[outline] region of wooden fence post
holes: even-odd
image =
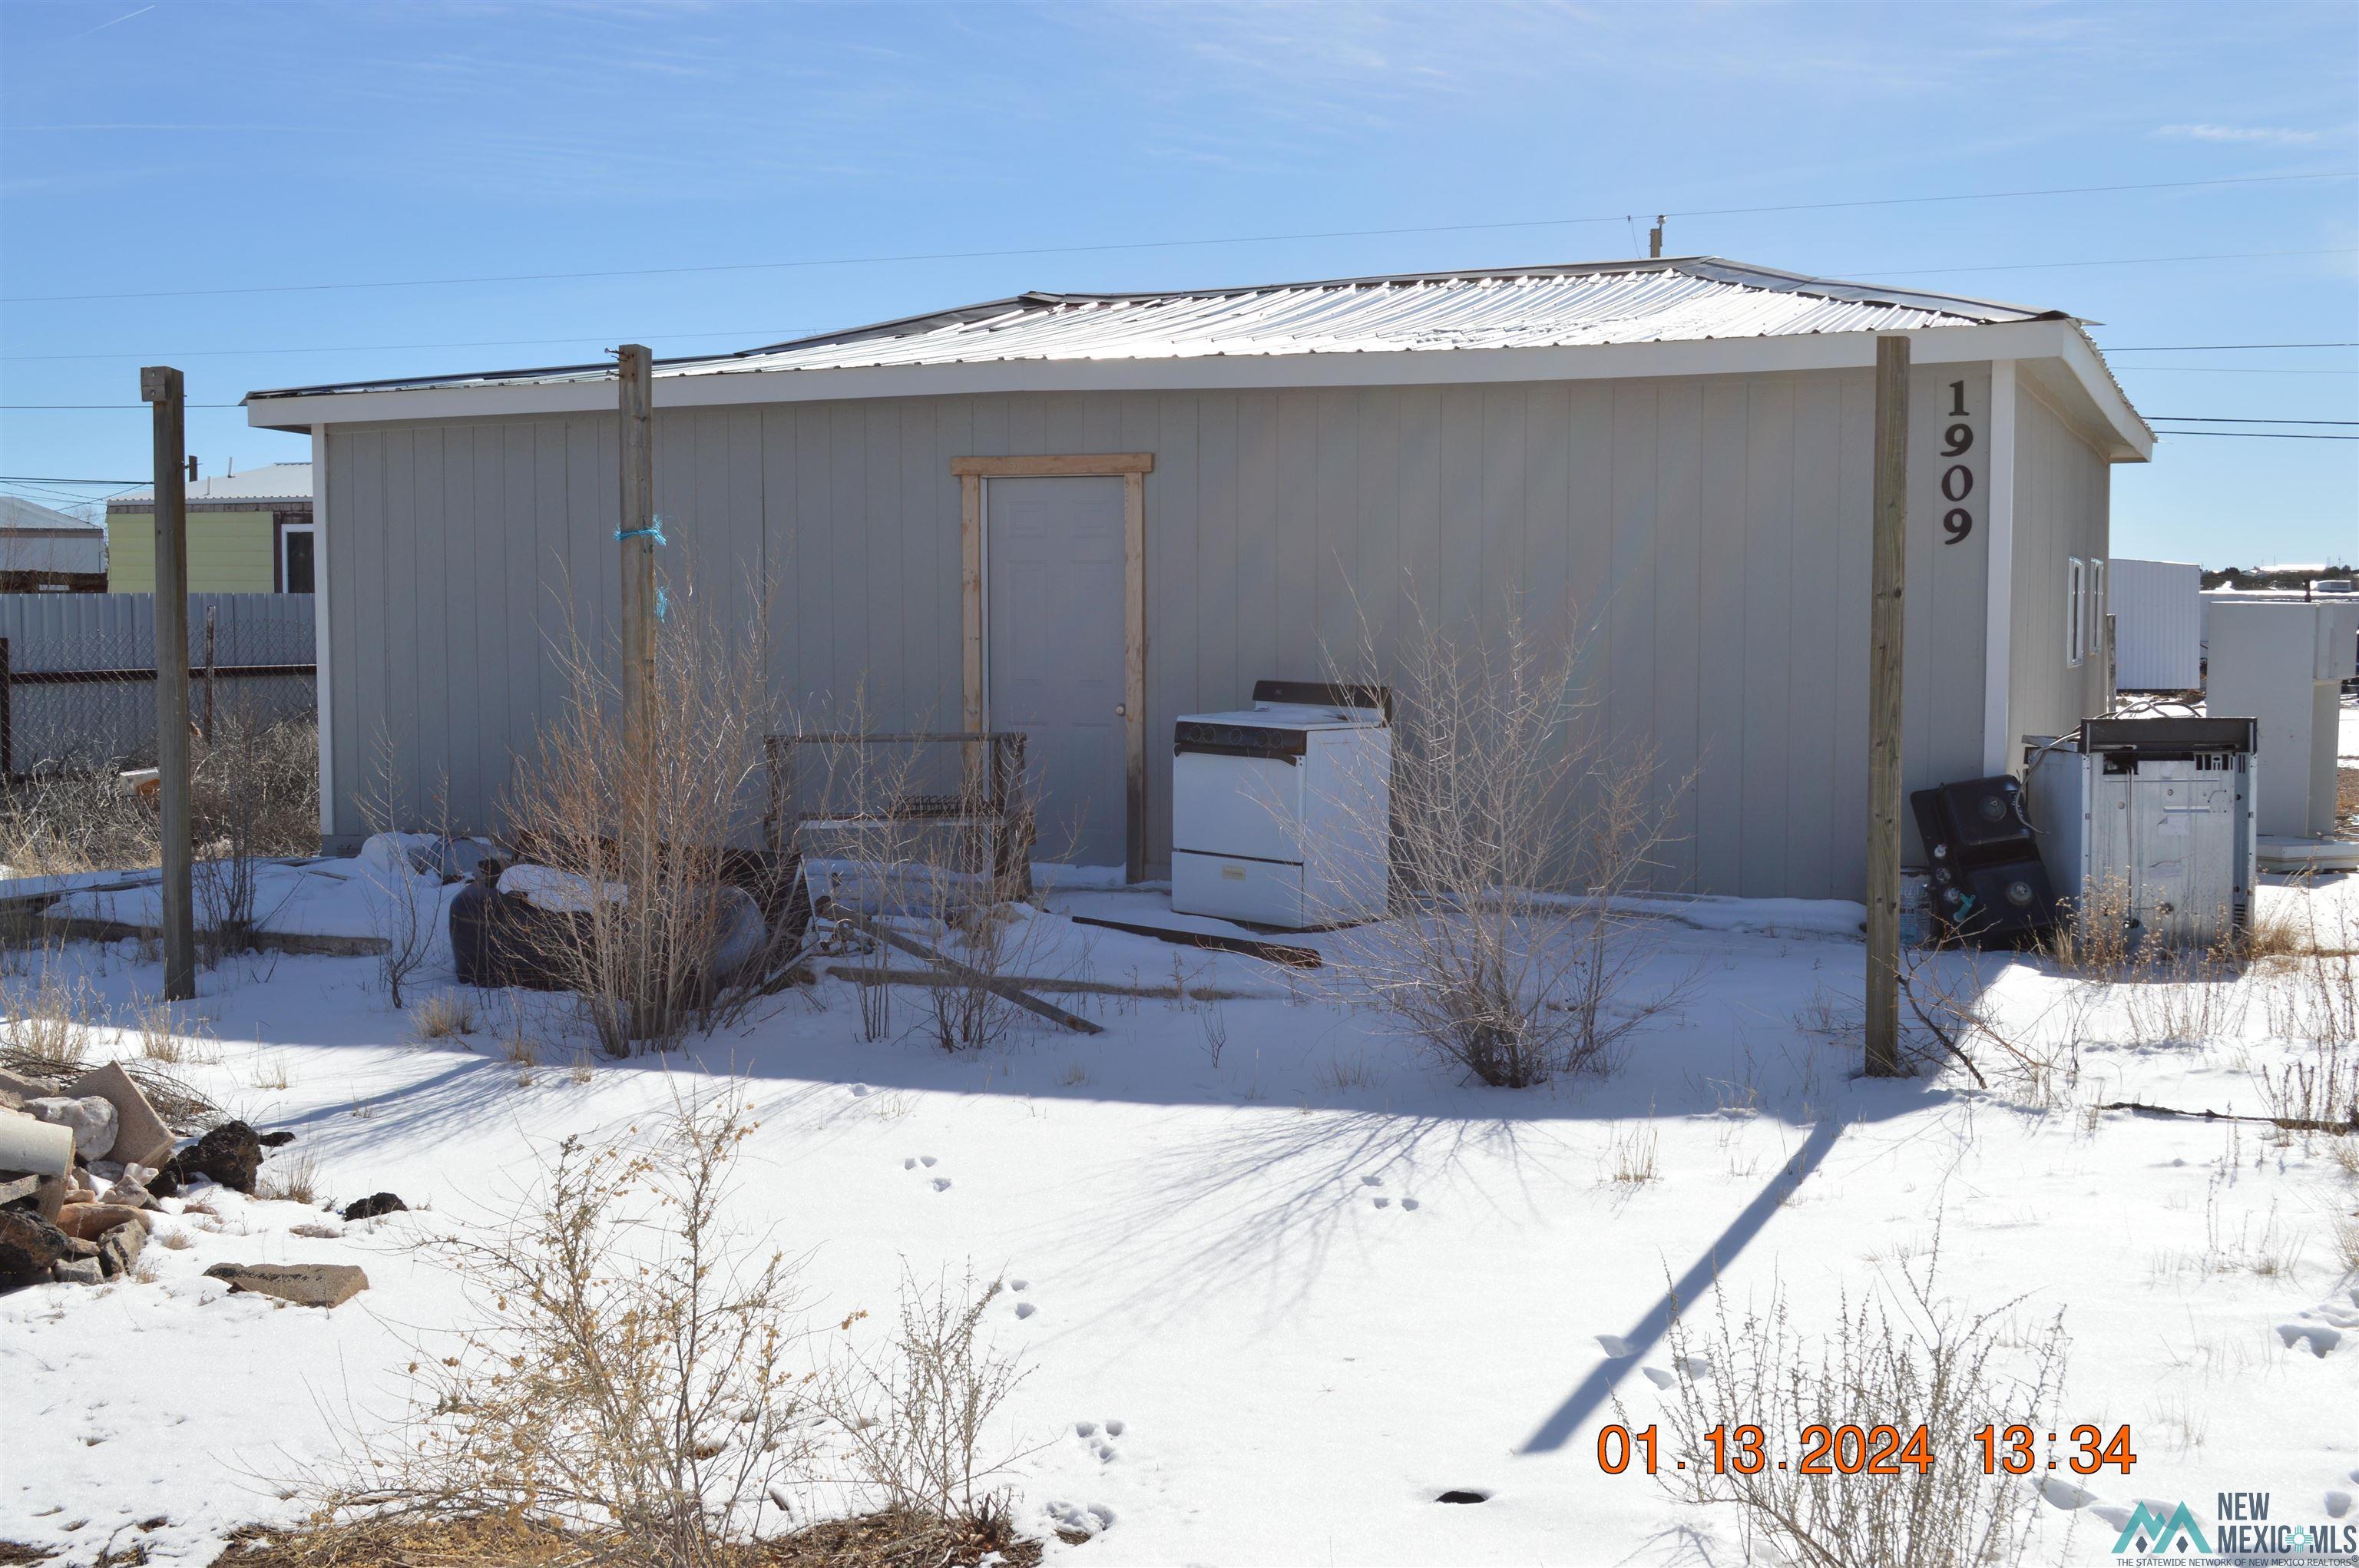
[[[192,822],[185,498],[185,395],[183,373],[169,366],[147,366],[139,373],[142,398],[153,404],[156,698],[161,827],[161,902],[164,997],[168,1000],[193,999],[195,993],[192,894]]]
[[[1906,505],[1910,342],[1904,334],[1876,338],[1874,465],[1868,842],[1866,846],[1865,1071],[1871,1076],[1898,1075],[1898,928],[1901,846],[1904,594],[1906,568]]]

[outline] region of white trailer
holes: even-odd
[[[2108,561],[2105,614],[2113,617],[2116,690],[2126,691],[2186,691],[2200,689],[2202,632],[2201,568],[2194,563],[2114,557]]]

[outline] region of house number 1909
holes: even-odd
[[[1956,544],[1972,535],[1973,516],[1963,504],[1974,491],[1974,474],[1965,461],[1956,461],[1944,469],[1939,483],[1943,498],[1952,504],[1941,519],[1948,544]],[[1948,416],[1951,420],[1943,433],[1942,458],[1962,460],[1974,445],[1974,430],[1967,421],[1964,381],[1951,382],[1951,406]]]

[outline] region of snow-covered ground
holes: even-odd
[[[804,1263],[815,1318],[891,1308],[901,1275],[965,1268],[1024,1283],[995,1306],[994,1333],[1035,1368],[1010,1404],[1013,1431],[1040,1446],[1011,1476],[1028,1529],[1093,1515],[1083,1563],[1731,1563],[1733,1520],[1675,1504],[1638,1471],[1603,1473],[1595,1438],[1615,1399],[1652,1420],[1668,1280],[1698,1305],[1716,1288],[1738,1307],[1782,1286],[1802,1323],[1880,1287],[1940,1238],[1943,1293],[1977,1311],[2014,1301],[2027,1332],[2062,1311],[2071,1346],[2060,1418],[2133,1430],[2136,1469],[2091,1478],[2082,1509],[2044,1506],[2037,1561],[2104,1563],[2135,1500],[2185,1501],[2208,1522],[2219,1492],[2268,1492],[2277,1520],[2323,1521],[2359,1485],[2359,1292],[2331,1241],[2359,1193],[2320,1138],[2088,1108],[2113,1100],[2254,1112],[2253,1068],[2277,1061],[2260,976],[2236,983],[2246,1007],[2201,1047],[2128,1046],[2118,997],[2088,1011],[2079,1083],[2046,1109],[1951,1073],[1902,1083],[1860,1079],[1857,1043],[1832,1033],[1861,986],[1855,906],[1667,904],[1651,975],[1701,974],[1682,1013],[1647,1024],[1622,1073],[1518,1092],[1471,1086],[1302,975],[1071,922],[1069,913],[1151,914],[1157,894],[1079,887],[1053,893],[1031,969],[1220,993],[1223,999],[1085,997],[1102,1036],[1031,1028],[1003,1048],[951,1058],[915,1036],[864,1044],[850,988],[836,980],[688,1053],[571,1071],[565,1047],[528,1073],[504,1058],[505,1005],[487,1001],[471,1040],[419,1044],[360,958],[266,957],[206,973],[187,1017],[218,1039],[187,1077],[256,1127],[288,1129],[339,1203],[388,1189],[426,1212],[302,1236],[319,1211],[216,1193],[222,1230],[165,1217],[146,1256],[160,1279],[116,1288],[37,1287],[0,1300],[0,1537],[63,1550],[72,1563],[139,1539],[158,1562],[206,1563],[230,1528],[293,1512],[273,1482],[331,1448],[338,1420],[398,1406],[411,1338],[465,1320],[462,1292],[402,1238],[502,1211],[555,1139],[627,1129],[699,1073],[736,1073],[761,1117],[741,1203]],[[201,1278],[215,1262],[359,1262],[374,1288],[334,1312],[281,1309]],[[1946,962],[2017,1028],[2055,1027],[2071,983],[1993,953]],[[133,945],[78,943],[61,959],[119,1006],[158,985]],[[1617,1182],[1614,1168],[1651,1138],[1657,1179]],[[2359,880],[2265,899],[2359,901]],[[1437,1506],[1447,1488],[1489,1492],[1482,1506]]]

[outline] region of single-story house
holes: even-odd
[[[313,470],[310,463],[280,463],[197,481],[185,486],[190,592],[310,593],[314,589]],[[107,502],[110,593],[153,593],[155,584],[154,493],[149,485],[112,497]]]
[[[1050,758],[1049,805],[1081,815],[1080,859],[1163,876],[1171,853],[1169,746],[1177,715],[1243,705],[1256,678],[1314,678],[1369,633],[1383,652],[1418,605],[1438,621],[1520,610],[1544,621],[1571,600],[1596,620],[1595,661],[1616,735],[1654,750],[1668,779],[1694,774],[1669,875],[1702,891],[1857,898],[1864,891],[1875,339],[1897,332],[1912,340],[1904,751],[1908,786],[2009,769],[2027,733],[2055,733],[2106,703],[2106,659],[2091,564],[2108,558],[2109,464],[2147,460],[2154,441],[2078,321],[2065,313],[1689,256],[1133,294],[1031,294],[726,354],[659,361],[653,378],[656,501],[670,542],[664,567],[767,622],[781,693],[817,705],[856,691],[888,727],[1021,726]],[[512,757],[561,690],[548,638],[569,585],[592,626],[611,624],[617,590],[618,428],[612,366],[588,365],[287,388],[248,396],[252,424],[312,434],[320,486],[323,830],[339,842],[364,831],[356,799],[385,742],[408,779],[446,785],[458,821],[487,824]]]
[[[106,533],[99,523],[15,495],[0,495],[0,593],[103,591],[106,567]]]

